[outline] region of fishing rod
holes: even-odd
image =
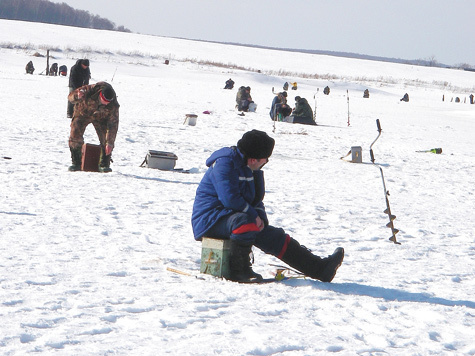
[[[316,124],[316,115],[317,105],[317,101],[316,97],[318,93],[319,89],[320,88],[317,88],[317,92],[314,95],[314,103],[315,101],[314,109],[313,118]]]
[[[350,115],[349,100],[349,94],[347,89],[347,96],[348,112],[348,121],[347,123],[349,127],[350,125]]]
[[[381,135],[382,130],[379,119],[377,119],[376,122],[378,130],[378,135],[370,146],[370,150],[371,162],[380,169],[383,185],[386,204],[386,208],[383,212],[388,215],[389,219],[389,223],[385,225],[390,228],[391,228],[392,236],[388,239],[396,244],[400,244],[396,238],[396,234],[400,231],[395,228],[393,222],[397,217],[391,213],[391,210],[388,197],[390,195],[385,183],[383,171],[381,167],[376,165],[373,151],[372,147],[377,140],[378,140]]]

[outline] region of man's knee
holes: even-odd
[[[268,225],[258,234],[257,233],[254,245],[260,249],[264,252],[275,256],[279,256],[286,247],[288,236],[282,228],[278,228]]]
[[[255,221],[251,221],[248,214],[242,213],[236,213],[231,216],[229,221],[231,233],[230,238],[243,244],[248,245],[254,244],[255,239],[257,234],[259,233],[259,229]]]

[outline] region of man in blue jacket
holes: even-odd
[[[200,241],[204,236],[231,240],[230,263],[230,280],[241,282],[257,282],[263,278],[251,269],[250,255],[253,244],[264,252],[277,257],[295,269],[312,278],[327,282],[331,282],[343,260],[344,254],[343,248],[337,248],[334,253],[326,258],[321,258],[313,254],[286,233],[283,229],[274,227],[269,224],[263,201],[265,190],[263,171],[260,169],[267,163],[276,142],[263,131],[253,130],[245,133],[235,146],[223,148],[213,153],[206,162],[208,169],[197,188],[192,215],[192,226],[195,239]]]

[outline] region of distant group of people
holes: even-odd
[[[295,96],[295,106],[293,110],[287,103],[287,92],[284,91],[277,94],[274,98],[271,105],[271,109],[269,113],[270,116],[273,121],[282,121],[292,123],[304,124],[309,125],[316,125],[314,118],[313,111],[306,99],[299,96]]]
[[[262,281],[262,276],[252,270],[250,256],[252,245],[256,246],[264,252],[273,255],[307,276],[325,282],[331,282],[344,259],[344,249],[340,247],[327,257],[323,258],[314,254],[282,229],[272,226],[269,222],[263,202],[265,185],[262,168],[269,160],[274,148],[275,140],[262,131],[254,130],[245,133],[235,146],[223,148],[213,153],[206,162],[208,168],[197,189],[192,212],[192,226],[195,239],[199,241],[204,237],[212,237],[231,241],[230,261],[230,280],[247,283]],[[91,78],[90,63],[88,59],[78,59],[70,70],[67,116],[72,119],[69,140],[72,164],[69,171],[77,171],[81,169],[84,134],[87,126],[92,123],[99,139],[101,148],[99,171],[110,172],[111,154],[113,150],[119,123],[119,105],[116,92],[110,84],[102,81],[94,84],[88,84]],[[296,95],[293,111],[287,104],[287,94],[284,90],[273,99],[270,115],[274,121],[279,114],[283,118],[291,117],[294,123],[314,124],[312,110],[306,99]],[[240,86],[236,98],[237,109],[241,111],[250,111],[253,103],[250,87]],[[225,89],[232,89],[235,83],[230,79],[226,84]]]
[[[61,76],[67,76],[67,66],[63,65],[62,65],[58,67],[58,63],[53,63],[47,72],[47,75],[52,76],[57,76],[58,74]],[[25,68],[26,74],[33,74],[35,70],[35,69],[34,65],[32,61],[30,61],[26,64]]]
[[[316,125],[314,117],[313,111],[306,99],[299,96],[295,96],[295,107],[292,109],[287,103],[287,93],[285,90],[275,96],[271,104],[271,108],[269,114],[272,120],[311,125]],[[248,86],[240,86],[236,95],[236,106],[237,110],[242,112],[255,111],[257,105],[254,102],[251,95],[251,88]],[[230,77],[225,83],[224,89],[232,89],[234,86],[234,82]],[[293,81],[292,86],[293,91],[297,89],[297,83]],[[283,87],[285,89],[290,84],[286,82]]]
[[[71,154],[72,165],[69,167],[69,171],[76,171],[81,170],[82,162],[82,147],[84,143],[84,134],[87,126],[92,123],[98,136],[101,148],[98,170],[101,172],[110,172],[111,154],[114,147],[115,139],[117,134],[119,121],[119,105],[115,91],[110,84],[103,82],[99,82],[95,84],[88,84],[91,78],[90,65],[89,59],[78,59],[75,64],[71,67],[69,81],[69,90],[67,108],[67,117],[71,119],[71,127],[69,139],[69,146]],[[64,64],[58,67],[58,63],[53,63],[49,69],[47,75],[52,76],[67,76],[67,68]],[[25,65],[26,74],[33,74],[35,70],[32,60]]]

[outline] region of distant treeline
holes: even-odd
[[[132,32],[123,26],[116,27],[116,24],[107,19],[91,14],[87,11],[74,9],[65,3],[58,4],[45,0],[0,0],[0,19],[19,20],[71,26],[96,29],[121,31],[124,32]]]

